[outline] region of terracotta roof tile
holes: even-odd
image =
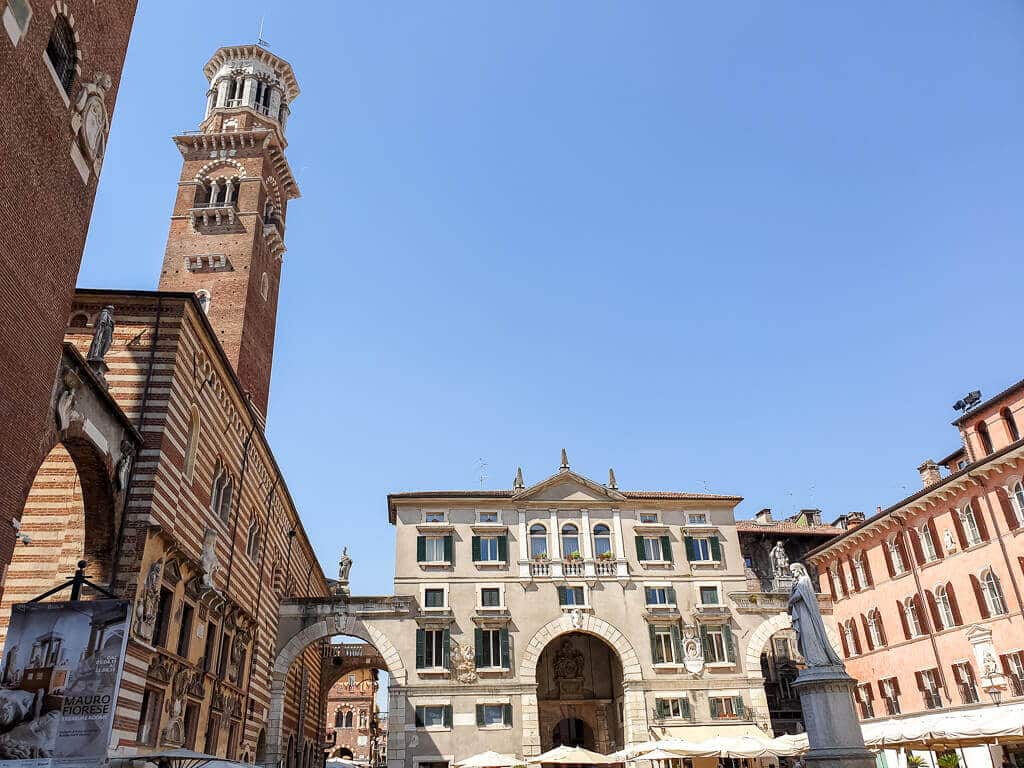
[[[762,524],[752,520],[741,520],[736,523],[737,529],[740,533],[749,532],[759,532],[804,535],[825,536],[830,537],[845,533],[845,529],[837,526],[826,525],[806,526],[787,521],[776,521],[766,524]]]

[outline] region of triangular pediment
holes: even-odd
[[[625,501],[625,497],[617,491],[595,482],[570,470],[564,470],[534,485],[520,491],[513,498],[517,501],[587,502]]]

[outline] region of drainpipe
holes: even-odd
[[[945,677],[935,637],[935,629],[932,625],[932,618],[928,609],[928,602],[921,581],[913,546],[909,540],[909,533],[904,520],[900,520],[900,529],[908,559],[910,563],[922,609],[922,621],[927,630],[941,685],[952,705],[952,697],[949,689],[946,684]]]
[[[1024,601],[1022,601],[1022,594],[1016,578],[1006,545],[999,527],[997,517],[988,498],[989,485],[984,477],[971,474],[967,476],[976,482],[985,492],[980,496],[989,514],[990,521],[1006,565],[1018,604],[1018,615],[1024,610]],[[1024,615],[1021,620],[1024,621]]]

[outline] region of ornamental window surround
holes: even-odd
[[[593,531],[593,537],[594,553],[596,557],[609,556],[613,553],[611,538],[611,532],[609,526],[603,523],[594,526]]]
[[[931,529],[929,523],[924,523],[916,529],[916,534],[918,538],[925,563],[932,562],[938,559],[938,556],[935,543],[931,533]]]
[[[894,575],[897,576],[906,572],[906,565],[903,560],[902,551],[899,545],[897,536],[893,536],[887,540],[886,545],[889,555]]]
[[[882,647],[886,644],[882,624],[881,614],[877,608],[871,610],[867,615],[867,623],[868,631],[872,646],[876,648]]]
[[[247,556],[254,562],[258,562],[261,554],[262,540],[262,536],[260,527],[257,522],[253,521],[249,528],[247,536],[246,551]]]
[[[205,180],[197,189],[194,207],[198,208],[237,207],[240,184],[240,178],[236,175],[231,176],[220,176]]]
[[[580,542],[579,531],[576,525],[571,523],[566,523],[561,530],[561,542],[562,554],[564,558],[568,559],[574,556],[580,556]]]
[[[543,525],[538,523],[531,526],[529,532],[529,538],[530,556],[533,558],[545,558],[548,554],[548,549],[547,530]]]
[[[923,634],[920,618],[918,612],[916,603],[913,597],[907,597],[902,604],[902,609],[908,631],[910,638],[915,638]]]
[[[967,540],[968,546],[975,546],[983,541],[980,530],[972,503],[968,502],[958,513],[959,519],[963,528],[965,536]]]
[[[75,79],[78,60],[78,53],[77,36],[67,16],[59,12],[55,17],[53,27],[45,51],[45,60],[48,65],[55,80],[62,90],[65,101],[70,97],[72,87]]]
[[[218,460],[211,489],[211,500],[210,504],[211,510],[221,521],[226,523],[230,515],[233,490],[233,479],[222,462]]]

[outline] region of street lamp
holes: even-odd
[[[993,685],[988,687],[985,689],[992,701],[994,705],[998,707],[1001,703],[1002,695],[1002,687]]]

